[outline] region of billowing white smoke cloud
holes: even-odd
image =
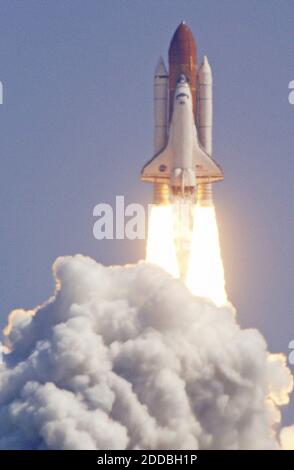
[[[6,365],[0,368],[0,449],[265,449],[278,448],[279,406],[287,403],[292,386],[292,378],[282,355],[269,355],[264,338],[255,330],[243,330],[238,326],[232,307],[220,308],[192,296],[181,282],[174,279],[160,269],[142,262],[135,266],[117,267],[105,267],[88,258],[79,255],[58,259],[54,266],[57,289],[54,297],[33,312],[16,311],[10,317],[6,333],[12,352],[6,356]]]

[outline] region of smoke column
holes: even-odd
[[[31,311],[19,310],[11,313],[5,332],[7,344],[11,352],[5,356],[5,363],[0,369],[0,448],[5,449],[274,449],[280,448],[279,431],[281,418],[280,407],[288,403],[294,381],[282,355],[271,355],[261,334],[255,329],[240,329],[232,306],[216,307],[212,302],[193,296],[181,281],[175,279],[158,267],[142,262],[132,266],[105,267],[86,257],[77,255],[58,259],[52,268],[56,284],[56,293],[44,304]],[[281,441],[290,446],[294,429],[285,427],[281,435]]]

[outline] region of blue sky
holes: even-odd
[[[288,352],[288,342],[294,338],[293,317],[293,290],[294,268],[292,243],[294,238],[293,189],[294,164],[293,145],[294,107],[288,103],[288,82],[294,79],[294,49],[293,32],[294,2],[283,0],[210,0],[197,1],[153,0],[65,1],[1,0],[0,5],[0,78],[4,87],[4,104],[0,106],[0,189],[2,214],[0,235],[1,257],[0,279],[1,293],[1,327],[5,324],[7,313],[17,307],[31,308],[48,298],[53,288],[51,265],[58,256],[80,252],[91,256],[104,264],[120,264],[134,262],[144,257],[144,241],[96,241],[92,234],[94,206],[100,202],[114,203],[115,195],[125,195],[127,202],[151,202],[151,189],[138,180],[140,169],[153,152],[152,76],[159,55],[166,57],[170,39],[178,23],[183,19],[188,22],[198,43],[199,61],[206,53],[214,71],[214,157],[225,170],[225,181],[216,187],[215,196],[229,296],[237,308],[241,326],[257,327],[265,336],[272,351]]]

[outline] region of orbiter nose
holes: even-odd
[[[187,76],[186,78],[185,74],[180,74],[180,75],[177,81],[177,85],[181,84],[185,84],[188,83]]]

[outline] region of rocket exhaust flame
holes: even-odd
[[[170,274],[175,277],[179,277],[179,272],[176,253],[176,249],[174,239],[174,234],[173,219],[172,206],[168,205],[153,205],[149,217],[147,246],[146,255],[146,261],[157,265],[161,267]]]
[[[175,245],[176,249],[178,266],[181,279],[185,279],[185,275],[188,267],[190,249],[192,238],[194,203],[194,199],[192,196],[188,197],[186,196],[185,198],[181,197],[174,197],[172,206],[173,222],[175,238]]]
[[[193,204],[188,200],[174,200],[172,205],[153,206],[149,222],[146,261],[156,264],[175,277],[183,279],[192,294],[207,298],[219,306],[225,305],[227,301],[227,296],[225,288],[225,280],[215,209],[212,203],[209,205]]]
[[[227,304],[227,296],[225,288],[225,280],[223,264],[221,254],[218,229],[215,209],[213,205],[209,205],[204,206],[197,204],[194,209],[194,224],[192,237],[191,248],[186,280],[186,284],[189,289],[194,295],[207,298],[213,301],[217,306],[221,306]]]

